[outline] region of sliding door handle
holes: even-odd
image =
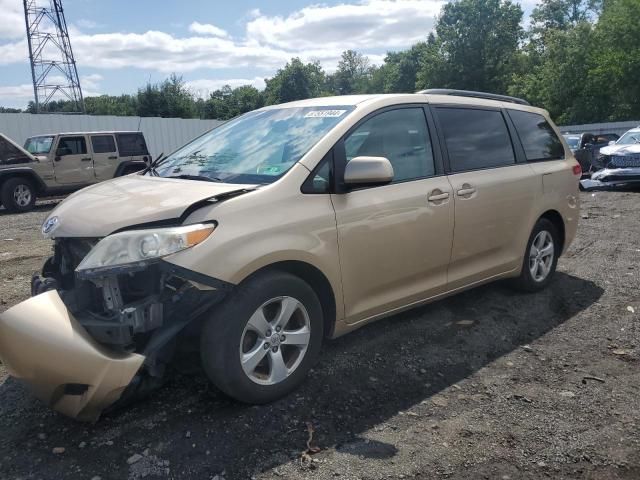
[[[456,191],[457,195],[463,197],[469,197],[474,194],[476,193],[476,188],[471,185],[467,183],[464,183],[461,187],[461,188]]]

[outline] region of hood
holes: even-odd
[[[39,160],[8,137],[0,133],[0,166],[21,164],[38,161]]]
[[[103,237],[121,229],[131,226],[180,218],[189,208],[196,203],[236,194],[240,194],[258,188],[254,185],[241,185],[144,176],[134,174],[103,182],[79,191],[70,196],[51,212],[45,223],[52,227],[49,233],[51,237]]]
[[[615,144],[610,146],[604,147],[600,149],[600,154],[607,155],[617,155],[636,154],[640,153],[640,144],[620,145]]]

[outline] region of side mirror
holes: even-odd
[[[390,183],[393,179],[394,175],[393,167],[387,158],[381,157],[360,156],[354,158],[347,163],[344,174],[344,183],[351,186],[366,185],[374,185]]]
[[[608,144],[610,146],[615,145],[616,142],[612,140],[613,141],[609,141]]]

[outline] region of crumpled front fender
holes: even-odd
[[[94,341],[86,331],[67,309],[56,291],[48,291],[16,305],[0,315],[0,358],[7,368],[10,374],[29,386],[37,397],[54,409],[68,416],[82,420],[93,421],[98,418],[103,409],[117,401],[142,365],[145,357],[138,354],[122,354],[113,352]]]

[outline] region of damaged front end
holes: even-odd
[[[83,260],[96,250],[101,239],[83,238],[56,238],[54,254],[44,265],[42,275],[32,278],[32,298],[0,314],[0,356],[12,375],[27,383],[39,398],[56,410],[80,420],[95,420],[107,406],[133,398],[160,384],[167,365],[173,356],[179,334],[189,325],[226,296],[232,285],[176,266],[160,258],[124,264],[78,269]]]
[[[581,180],[580,185],[584,190],[640,185],[640,153],[632,151],[609,155],[601,154],[593,164],[597,170],[591,174],[590,178]]]

